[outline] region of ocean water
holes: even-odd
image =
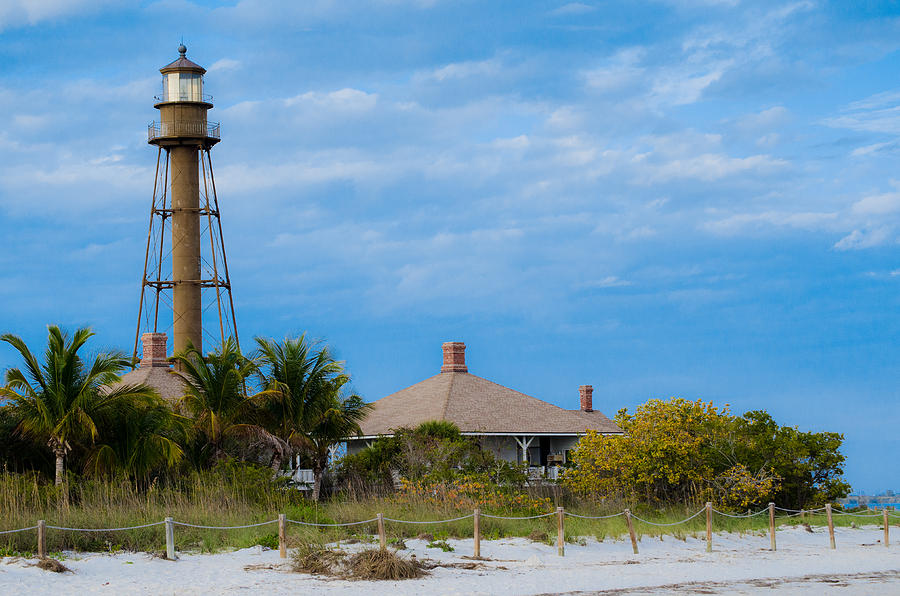
[[[900,509],[900,501],[894,501],[885,503],[879,502],[870,502],[866,503],[867,508],[871,510],[880,510],[887,506],[896,509]],[[860,504],[858,500],[850,499],[843,504],[847,507],[850,508],[860,507]]]

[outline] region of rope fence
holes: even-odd
[[[344,527],[367,524],[377,522],[378,518],[377,517],[372,519],[355,522],[337,523],[318,523],[287,519],[288,522],[300,525],[322,527]]]
[[[537,519],[541,518],[548,517],[555,515],[555,512],[551,512],[549,513],[530,516],[516,517],[504,516],[500,516],[485,514],[481,514],[481,518],[482,517],[493,519],[508,520],[526,520]]]
[[[44,526],[48,529],[52,529],[64,531],[96,532],[115,531],[123,531],[139,529],[165,524],[165,521],[160,521],[136,526],[113,528],[74,528],[48,525]],[[39,526],[35,526],[36,529]]]
[[[882,514],[876,511],[871,513],[854,512],[834,511],[834,513],[841,515],[859,517],[878,517],[882,515]],[[898,513],[888,512],[888,515],[894,517],[898,516]]]
[[[28,531],[33,530],[38,528],[38,526],[30,526],[32,527],[28,527],[19,529],[0,531],[0,535],[10,534]]]
[[[575,518],[593,520],[605,519],[609,519],[620,516],[624,515],[624,512],[621,512],[609,515],[599,516],[586,516],[572,513],[568,512],[564,512],[566,516]]]
[[[459,517],[444,520],[426,521],[415,521],[395,519],[385,517],[383,521],[388,521],[397,523],[414,524],[432,524],[449,523],[459,521],[470,518],[474,518],[475,513]],[[482,514],[482,517],[489,517],[486,515]]]
[[[741,519],[748,519],[767,513],[768,509],[763,509],[755,513],[741,514],[731,514],[713,509],[712,511],[717,514],[728,518]]]
[[[673,523],[657,523],[642,519],[637,516],[632,514],[631,517],[641,522],[652,526],[661,527],[670,527],[680,525],[688,522],[702,514],[707,510],[704,508],[687,518]]]
[[[557,516],[557,540],[558,554],[564,557],[564,521],[566,517],[588,520],[605,520],[624,516],[634,553],[638,555],[638,543],[632,520],[654,527],[673,527],[688,523],[706,513],[706,533],[707,551],[712,551],[713,514],[734,519],[749,519],[768,513],[771,550],[776,551],[776,510],[783,513],[778,519],[800,517],[824,512],[826,516],[831,550],[836,548],[834,535],[833,514],[867,518],[882,517],[884,529],[884,546],[889,547],[889,517],[900,517],[900,512],[884,510],[867,513],[833,510],[830,503],[820,508],[805,510],[795,510],[778,507],[771,503],[766,508],[754,513],[732,514],[714,509],[709,502],[705,507],[684,519],[669,523],[655,522],[638,517],[628,510],[608,515],[590,516],[567,512],[561,506],[552,512],[527,516],[501,516],[482,513],[476,508],[473,513],[453,518],[437,520],[405,520],[385,517],[379,512],[375,518],[359,521],[338,523],[312,522],[290,519],[280,513],[276,519],[250,524],[231,526],[217,526],[194,524],[175,520],[169,516],[162,521],[133,526],[112,528],[77,528],[47,525],[44,520],[39,520],[36,526],[0,531],[0,536],[37,530],[37,551],[40,558],[46,558],[46,530],[78,532],[109,532],[128,531],[165,525],[166,545],[166,559],[176,560],[174,526],[212,530],[230,530],[254,528],[278,523],[279,554],[286,559],[286,527],[288,523],[305,526],[328,528],[357,526],[377,523],[379,539],[382,548],[386,548],[385,522],[398,524],[431,525],[457,522],[474,518],[474,549],[476,558],[480,558],[480,519],[513,520],[533,520]]]
[[[279,522],[278,518],[273,520],[252,524],[235,526],[217,526],[197,525],[184,522],[173,521],[173,525],[202,529],[226,530],[233,529],[243,529],[267,525]],[[165,522],[157,522],[160,523],[167,523]]]

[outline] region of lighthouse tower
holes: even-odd
[[[162,76],[162,91],[154,105],[159,111],[159,119],[148,126],[148,143],[158,147],[158,153],[134,353],[137,358],[142,331],[153,333],[152,340],[158,343],[160,334],[172,331],[174,353],[180,352],[190,345],[202,351],[205,338],[214,346],[230,337],[237,339],[233,305],[210,150],[220,140],[219,123],[208,122],[207,113],[212,107],[211,97],[203,92],[205,69],[187,58],[187,47],[179,45],[179,58],[160,69]],[[207,312],[218,315],[218,325],[203,327],[203,315]],[[172,309],[171,327],[160,316],[161,305],[164,312]]]

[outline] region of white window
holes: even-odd
[[[163,74],[163,101],[202,101],[202,75],[197,73],[176,72]]]

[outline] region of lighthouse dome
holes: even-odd
[[[207,70],[186,58],[187,49],[183,44],[178,47],[180,57],[159,70],[163,75],[163,85],[162,102],[203,102],[203,76]]]

